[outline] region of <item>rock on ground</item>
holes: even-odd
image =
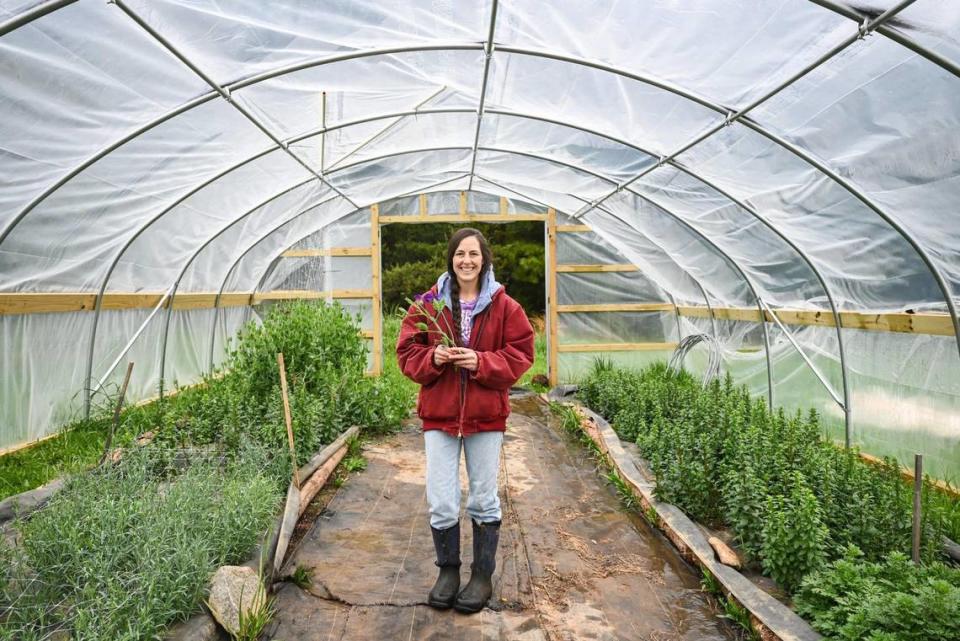
[[[256,571],[247,566],[221,566],[212,577],[208,606],[213,616],[222,627],[232,634],[236,634],[240,626],[240,612],[246,614],[263,606],[266,595]]]

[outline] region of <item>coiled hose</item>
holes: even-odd
[[[693,334],[684,337],[679,343],[669,362],[668,368],[673,372],[677,372],[683,369],[683,363],[689,351],[701,342],[705,343],[708,349],[708,360],[701,383],[705,386],[715,379],[719,377],[722,358],[719,342],[710,334]]]

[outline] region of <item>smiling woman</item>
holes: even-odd
[[[438,311],[446,325],[453,328],[454,345],[447,345],[438,334],[424,329],[433,320],[425,317],[422,306],[411,305],[402,327],[396,350],[402,373],[421,385],[417,409],[423,424],[426,455],[426,481],[432,531],[440,574],[427,600],[431,606],[471,613],[483,609],[491,595],[501,516],[497,482],[502,439],[510,409],[507,391],[531,367],[534,357],[534,332],[521,305],[506,294],[504,287],[493,278],[493,255],[483,235],[477,229],[463,228],[452,234],[447,246],[447,269],[427,295],[443,302]],[[460,543],[459,513],[460,505],[459,466],[461,447],[465,455],[470,491],[466,509],[473,523],[473,562],[469,584],[459,591]]]

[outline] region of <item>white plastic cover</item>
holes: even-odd
[[[892,2],[834,3],[715,0],[568,3],[335,0],[323,3],[193,0],[147,0],[52,2],[0,1],[0,292],[164,292],[234,292],[302,285],[359,288],[362,260],[279,260],[279,254],[318,231],[327,248],[369,242],[369,205],[382,201],[382,215],[416,215],[421,192],[431,192],[430,213],[456,213],[463,189],[471,211],[496,214],[503,194],[511,214],[553,208],[594,229],[561,242],[564,260],[633,262],[640,274],[563,274],[560,298],[575,302],[675,300],[679,304],[756,308],[758,297],[771,307],[872,312],[953,311],[960,296],[960,6],[935,0],[917,0],[888,16]],[[946,473],[960,464],[957,412],[960,384],[957,338],[843,330],[847,357],[842,368],[836,330],[791,326],[792,334],[830,384],[841,395],[846,371],[854,440],[876,454],[923,450]],[[1,317],[0,447],[39,438],[67,420],[84,385],[93,313]],[[150,396],[159,384],[159,342],[167,335],[165,379],[188,382],[223,353],[223,340],[248,313],[247,309],[187,310],[155,315],[134,344],[134,397]],[[775,400],[790,408],[815,405],[831,416],[831,436],[842,435],[842,411],[778,327],[767,323]],[[726,366],[758,393],[767,393],[766,351],[759,323],[683,318],[680,332],[717,331],[723,341]],[[669,339],[675,324],[630,317],[573,314],[561,326],[571,336]],[[101,313],[90,371],[95,382],[140,327],[151,309]],[[590,355],[564,353],[560,370],[576,372]],[[909,47],[876,30],[878,18]],[[43,359],[56,345],[57,368]]]

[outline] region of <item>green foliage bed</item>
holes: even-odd
[[[0,547],[0,639],[45,640],[60,629],[78,639],[105,640],[157,638],[168,624],[187,617],[201,604],[210,574],[218,565],[245,560],[277,511],[291,472],[282,408],[276,352],[285,354],[299,463],[353,424],[381,430],[395,429],[411,407],[412,389],[396,370],[375,379],[364,375],[367,354],[356,320],[335,304],[299,302],[272,308],[261,325],[251,324],[243,329],[223,371],[163,401],[129,410],[124,414],[121,443],[129,445],[121,461],[72,478],[45,509],[15,524],[21,545]],[[151,431],[157,435],[147,447],[131,446],[133,436]]]
[[[865,463],[854,450],[842,450],[824,439],[817,414],[787,416],[781,411],[770,412],[763,400],[751,398],[745,387],[735,387],[729,377],[705,387],[686,372],[672,373],[661,363],[640,371],[622,370],[599,361],[579,388],[582,401],[609,420],[622,439],[635,441],[657,475],[656,493],[662,500],[675,504],[705,524],[730,527],[748,558],[790,592],[796,592],[801,609],[823,633],[839,638],[912,639],[960,638],[958,571],[942,566],[942,535],[958,536],[955,527],[956,504],[927,483],[923,495],[923,569],[901,567],[890,579],[871,582],[862,598],[831,600],[829,596],[816,596],[817,586],[839,581],[848,564],[866,569],[868,563],[898,563],[898,556],[911,550],[912,489],[902,480],[897,462],[889,459],[879,466]],[[908,613],[931,616],[955,636],[904,637],[898,626],[904,626]],[[867,624],[848,628],[881,636],[849,636],[843,624],[866,617]],[[927,585],[923,572],[951,577],[947,584]],[[930,615],[927,599],[935,597],[950,605]],[[915,620],[917,630],[929,625]]]

